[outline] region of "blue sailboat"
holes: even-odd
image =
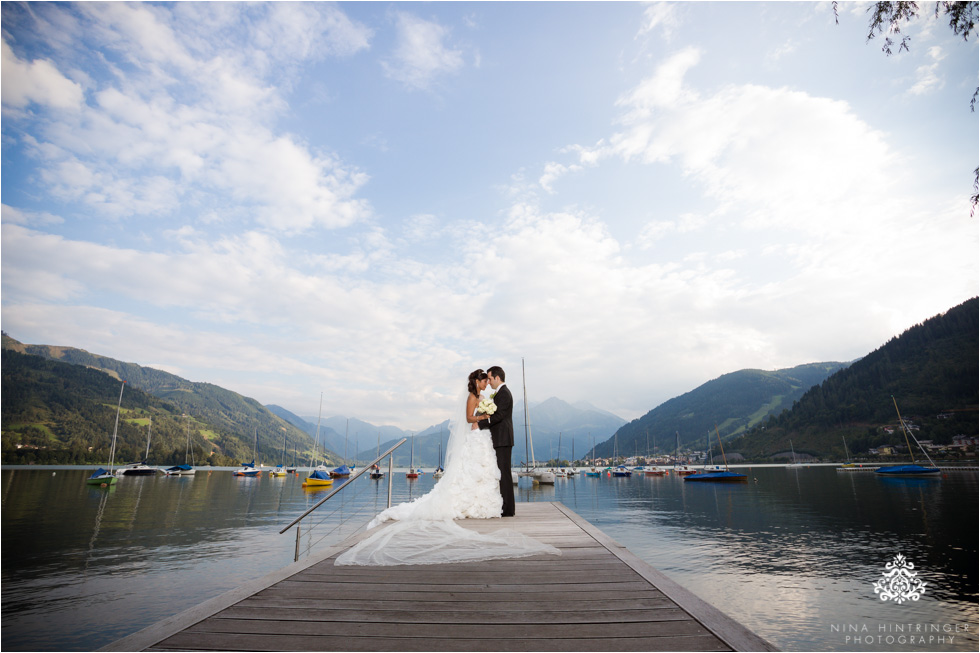
[[[720,448],[725,462],[725,470],[708,470],[707,468],[703,471],[688,475],[683,477],[685,481],[725,482],[747,482],[747,475],[733,472],[728,469],[727,460],[725,456],[723,446],[716,426],[715,426]],[[708,435],[708,440],[710,440],[710,431]],[[709,452],[710,450],[710,441],[709,443]],[[706,459],[708,454],[706,452]]]
[[[909,437],[911,430],[907,426],[899,411],[896,399],[892,396],[901,427],[906,439],[906,443],[912,460],[912,464],[906,465],[890,466],[880,467],[874,472],[885,477],[940,477],[941,471],[928,456],[928,454],[915,437],[913,434],[912,438],[920,448],[929,461],[931,466],[923,466],[916,463],[909,441]]]

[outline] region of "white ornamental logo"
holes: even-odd
[[[875,583],[874,590],[879,596],[882,601],[893,600],[899,604],[907,600],[916,601],[920,599],[925,590],[925,583],[916,578],[917,572],[913,571],[914,565],[901,554],[897,554],[893,560],[885,565],[886,570],[883,574],[881,579]]]

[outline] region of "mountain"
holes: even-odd
[[[312,422],[307,418],[302,418],[284,408],[274,405],[267,405],[266,408],[276,415],[305,432],[313,440],[318,439],[317,451],[321,453],[325,447],[334,460],[343,460],[344,448],[344,440],[343,435],[338,433],[333,429],[325,425],[322,420],[318,431],[315,417]],[[301,458],[299,462],[300,466],[309,464],[309,455],[306,459]]]
[[[97,372],[114,383],[124,379],[127,384],[122,406],[127,407],[127,397],[137,390],[161,400],[169,413],[190,416],[192,439],[211,456],[214,464],[229,465],[251,459],[257,436],[258,461],[274,463],[281,459],[284,437],[288,451],[299,450],[301,459],[308,456],[313,442],[304,431],[275,415],[256,401],[212,384],[192,382],[172,374],[90,353],[80,349],[42,345],[25,345],[3,333],[4,361],[8,353],[28,356],[12,366],[9,375],[6,363],[3,370],[4,413],[3,432],[4,446],[24,443],[18,434],[32,426],[42,431],[49,429],[55,434],[51,447],[82,446],[78,439],[83,432],[92,435],[99,432],[93,423],[76,424],[69,411],[49,407],[44,402],[53,401],[57,407],[73,405],[72,393],[91,394],[84,386],[102,384],[101,378],[87,376],[85,382],[53,395],[45,385],[57,384],[51,379],[76,377],[74,367]],[[154,419],[151,455],[168,456],[173,452],[156,451],[157,436],[166,441]],[[44,366],[39,361],[55,362],[57,366]],[[105,402],[114,407],[116,400]],[[180,452],[186,438],[181,438]],[[15,369],[21,376],[15,379]]]
[[[918,429],[917,438],[931,440],[937,444],[949,444],[955,435],[977,435],[977,401],[980,390],[978,363],[978,299],[974,298],[907,330],[847,368],[838,372],[804,394],[791,410],[772,418],[726,446],[752,459],[763,460],[788,451],[791,438],[796,451],[843,460],[845,439],[850,453],[862,454],[870,448],[888,444],[905,447],[896,412],[896,402],[904,418],[913,421]],[[890,434],[885,427],[895,427]]]
[[[687,393],[667,401],[641,417],[626,424],[616,431],[614,437],[596,446],[596,455],[602,457],[612,456],[616,445],[621,456],[629,456],[636,452],[673,453],[678,436],[681,446],[703,450],[706,436],[717,428],[723,440],[736,436],[760,422],[768,416],[788,408],[809,389],[848,364],[838,362],[825,362],[808,364],[776,371],[742,370],[723,375]]]
[[[561,459],[571,460],[573,448],[576,458],[584,457],[591,448],[593,436],[596,442],[608,437],[626,421],[609,412],[599,410],[587,404],[583,406],[574,406],[558,398],[552,397],[542,402],[530,405],[528,412],[535,456],[540,462],[558,457],[560,436]],[[428,468],[435,467],[439,458],[440,441],[444,451],[449,433],[449,419],[441,423],[415,433],[415,465]],[[513,452],[513,459],[515,466],[527,460],[523,401],[518,401],[515,405],[513,416],[515,431],[515,446]],[[411,437],[411,433],[402,431],[397,433],[382,430],[381,451],[391,447],[402,437]],[[395,465],[408,466],[411,453],[411,443],[409,442],[398,449],[395,456]],[[364,450],[362,441],[358,459],[364,461],[373,459],[377,446]],[[372,427],[375,434],[379,427]]]

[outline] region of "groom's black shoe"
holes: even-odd
[[[507,514],[502,514],[501,517],[514,517],[515,515],[514,513],[511,513]]]

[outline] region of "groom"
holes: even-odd
[[[489,384],[493,390],[491,397],[496,405],[496,410],[489,418],[478,422],[479,429],[489,429],[500,473],[500,492],[503,500],[502,517],[510,517],[515,515],[515,504],[511,466],[512,449],[514,444],[514,431],[512,419],[513,407],[513,396],[505,384],[505,372],[500,366],[492,366],[487,371]]]

